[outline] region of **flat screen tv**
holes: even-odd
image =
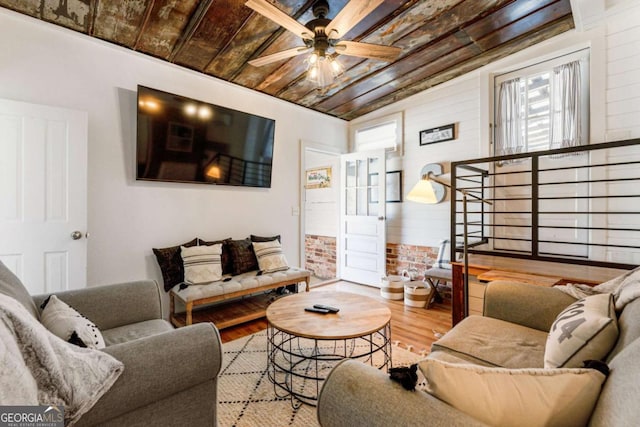
[[[275,120],[254,115],[138,85],[137,130],[137,166],[136,179],[144,180],[261,187],[270,188],[274,142]]]

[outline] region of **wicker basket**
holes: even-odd
[[[430,302],[434,292],[434,288],[430,284],[420,281],[412,281],[404,284],[404,302],[407,306],[423,308]]]
[[[404,295],[404,284],[410,280],[406,277],[395,275],[386,276],[381,278],[381,284],[380,293],[383,298],[391,300],[402,300]]]

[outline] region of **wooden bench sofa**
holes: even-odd
[[[255,294],[293,284],[305,283],[305,291],[309,291],[310,272],[299,268],[291,267],[287,270],[261,274],[257,271],[252,271],[231,277],[228,281],[222,280],[202,285],[191,285],[181,290],[179,285],[175,287],[169,292],[170,304],[170,322],[176,326],[192,325],[193,321],[193,309],[196,307],[217,302],[236,299],[241,297]],[[263,317],[266,307],[262,309],[254,310],[232,318],[226,319],[222,322],[216,322],[216,326],[220,329]],[[176,312],[177,308],[176,301],[184,305],[185,315]]]
[[[310,271],[288,266],[281,249],[279,235],[268,237],[251,235],[245,239],[235,240],[230,238],[211,241],[195,238],[183,244],[165,248],[153,249],[163,276],[164,288],[169,294],[170,306],[169,320],[176,327],[188,325],[200,321],[211,321],[220,329],[266,316],[266,307],[273,299],[273,295],[267,295],[266,291],[292,285],[296,285],[305,282],[305,291],[309,291]],[[222,245],[222,255],[208,254],[215,265],[217,255],[222,268],[222,279],[201,284],[191,284],[186,277],[182,249],[215,245]],[[194,319],[194,308],[219,302],[234,300],[233,304],[216,305],[209,310],[198,310]],[[259,246],[261,253],[257,255],[254,248],[255,244]]]

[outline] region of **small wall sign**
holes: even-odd
[[[451,140],[455,139],[455,124],[451,124],[443,126],[420,131],[419,136],[419,140],[421,146],[429,144]]]
[[[305,188],[307,189],[326,188],[331,187],[331,174],[332,170],[331,167],[324,167],[322,168],[318,168],[306,170],[306,177]]]

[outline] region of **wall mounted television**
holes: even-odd
[[[142,180],[229,185],[270,188],[271,181],[275,126],[274,120],[138,85],[137,125],[137,148],[136,179]]]

